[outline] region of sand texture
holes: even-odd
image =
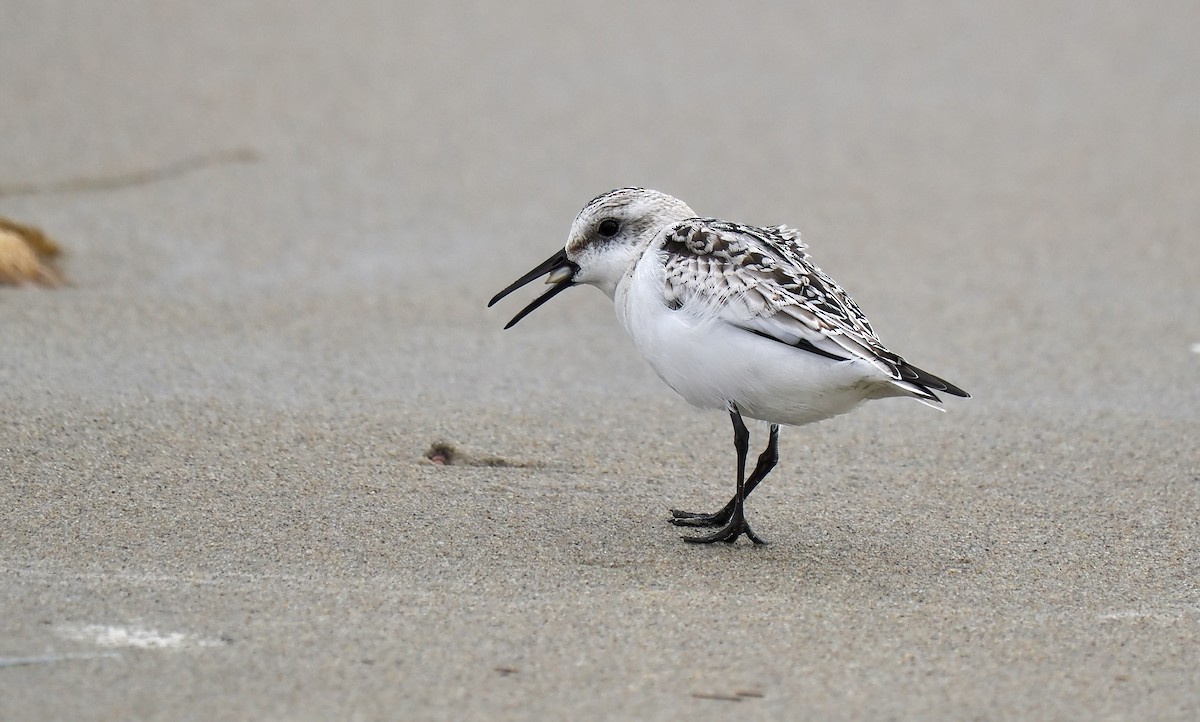
[[[1197,719],[1200,709],[1200,8],[1196,3],[698,3],[94,2],[0,0],[0,216],[43,229],[62,246],[63,287],[0,287],[0,717],[6,720],[643,719]],[[732,493],[733,454],[727,417],[688,408],[641,361],[600,292],[575,288],[507,332],[500,329],[538,287],[486,310],[488,298],[562,245],[575,212],[596,193],[630,184],[676,194],[703,215],[800,228],[818,263],[852,293],[891,349],[974,394],[940,414],[908,400],[885,400],[833,421],[783,432],[781,465],[748,502],[749,519],[768,547],[684,545],[666,510],[716,508]]]

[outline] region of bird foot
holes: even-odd
[[[669,522],[678,526],[701,527],[718,527],[728,524],[732,517],[733,513],[734,502],[731,500],[724,508],[712,513],[700,513],[684,511],[673,509],[669,510],[672,516]]]
[[[740,509],[732,513],[727,523],[723,527],[712,534],[696,537],[686,536],[682,537],[684,541],[697,544],[704,544],[716,542],[734,543],[740,535],[744,534],[756,545],[762,545],[767,543],[755,534],[751,529]],[[672,523],[678,523],[679,519],[672,519]]]

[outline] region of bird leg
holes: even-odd
[[[672,516],[671,523],[680,526],[707,527],[721,526],[727,524],[732,517],[734,508],[737,504],[736,494],[724,507],[714,513],[702,513],[683,511],[674,509],[670,510]],[[755,468],[745,482],[744,497],[748,497],[755,487],[767,476],[779,460],[778,445],[779,424],[770,424],[768,445],[758,458]]]
[[[710,543],[718,541],[732,544],[743,533],[755,544],[765,543],[751,529],[744,517],[745,483],[745,467],[748,448],[749,434],[736,404],[730,403],[730,414],[734,429],[734,441],[737,454],[737,483],[733,506],[728,522],[713,534],[699,537],[682,537],[688,543]]]

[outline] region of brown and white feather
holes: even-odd
[[[860,308],[841,287],[813,263],[797,231],[786,226],[756,227],[707,218],[690,218],[671,225],[661,232],[649,251],[659,253],[665,270],[664,299],[671,308],[688,308],[720,321],[798,348],[835,359],[866,361],[887,374],[895,385],[924,400],[939,401],[931,390],[948,390],[949,384],[912,366],[885,347]]]

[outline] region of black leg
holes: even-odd
[[[763,540],[753,532],[744,517],[744,502],[746,493],[745,474],[746,457],[748,452],[749,434],[736,404],[730,403],[730,414],[734,429],[734,442],[737,453],[737,483],[733,509],[728,523],[711,535],[696,537],[683,537],[685,541],[692,543],[710,543],[718,541],[732,544],[743,532],[754,544],[764,544]]]
[[[680,526],[709,527],[726,525],[730,520],[738,500],[736,494],[722,509],[712,513],[699,513],[670,509],[672,516],[671,523]],[[779,424],[770,424],[768,445],[758,458],[755,468],[745,483],[744,497],[748,497],[753,490],[770,472],[779,460],[778,445]]]

